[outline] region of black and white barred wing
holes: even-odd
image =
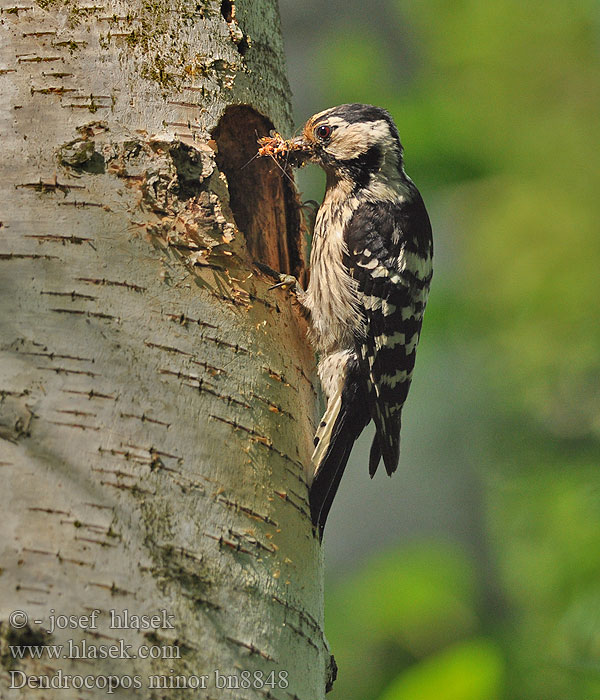
[[[382,456],[388,475],[396,470],[399,457],[401,411],[410,387],[424,311],[432,274],[432,243],[429,219],[419,193],[414,189],[408,202],[364,203],[358,207],[346,230],[347,260],[348,269],[357,286],[358,305],[364,316],[364,327],[355,339],[356,351],[366,391],[369,411],[376,427],[376,434],[371,449],[368,472],[373,476]]]

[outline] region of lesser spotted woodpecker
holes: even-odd
[[[372,419],[377,430],[370,450],[369,471],[372,478],[381,459],[389,476],[398,468],[401,413],[411,383],[418,341],[432,274],[432,234],[429,218],[419,191],[404,171],[403,152],[397,128],[387,111],[370,105],[346,104],[318,113],[308,120],[300,137],[284,142],[280,137],[274,150],[297,166],[309,160],[320,165],[326,172],[326,192],[316,218],[310,258],[310,281],[306,291],[298,290],[298,298],[310,314],[312,341],[319,355],[318,372],[328,405],[316,433],[310,498],[311,516],[321,535],[354,443],[364,428]]]

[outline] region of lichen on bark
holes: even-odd
[[[91,6],[70,0],[40,1],[2,14],[0,56],[2,150],[0,252],[0,459],[3,519],[0,627],[3,695],[22,698],[20,691],[8,689],[11,667],[32,676],[56,673],[141,676],[143,688],[118,688],[114,697],[161,697],[146,686],[149,676],[239,674],[241,669],[288,672],[289,687],[268,689],[272,697],[322,698],[331,661],[323,631],[321,553],[310,524],[304,468],[309,461],[316,406],[314,368],[302,318],[282,291],[271,292],[255,261],[302,275],[298,202],[289,182],[256,160],[239,174],[240,159],[249,160],[256,132],[291,129],[289,99],[275,3],[110,2]],[[64,644],[73,643],[151,645],[176,649],[176,658],[124,659],[15,659],[9,647]],[[174,619],[174,629],[111,629],[110,610],[140,615],[166,610]],[[51,612],[79,616],[99,610],[98,629],[76,628],[45,633]],[[257,688],[217,691],[209,684],[206,697],[265,697]],[[30,620],[18,635],[8,621],[10,610],[26,610]],[[62,699],[78,696],[73,688],[56,690]],[[199,697],[191,688],[179,697]]]

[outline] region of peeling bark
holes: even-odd
[[[333,672],[323,630],[321,554],[310,524],[303,466],[309,463],[316,410],[315,373],[303,319],[283,292],[270,292],[254,261],[302,276],[300,211],[293,186],[266,162],[251,159],[259,136],[292,128],[276,3],[268,0],[241,3],[172,1],[82,3],[66,0],[5,4],[0,15],[0,125],[2,154],[0,240],[0,462],[3,537],[0,558],[0,694],[4,697],[104,697],[108,681],[116,698],[166,698],[195,676],[201,684],[176,692],[180,698],[321,698]],[[145,644],[158,658],[63,659],[28,658],[27,646],[61,645],[68,656],[70,639],[77,647],[118,645],[133,655]],[[91,689],[9,689],[27,677],[56,678],[58,673],[89,678]],[[52,628],[52,612],[78,621],[74,628]],[[111,611],[122,616],[125,609],[130,617],[126,630],[111,627]],[[132,616],[158,615],[161,623],[141,629]],[[26,625],[11,624],[10,612],[27,613]],[[238,690],[218,687],[227,677],[242,684]],[[242,670],[261,672],[245,688]],[[14,648],[26,649],[24,659],[14,658]]]

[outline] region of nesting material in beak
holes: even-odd
[[[282,165],[289,165],[295,167],[300,167],[312,156],[312,150],[309,144],[307,144],[303,137],[297,137],[292,139],[286,140],[276,131],[272,131],[269,137],[263,137],[258,140],[259,147],[258,151],[258,155],[262,157],[270,157],[276,160]]]

